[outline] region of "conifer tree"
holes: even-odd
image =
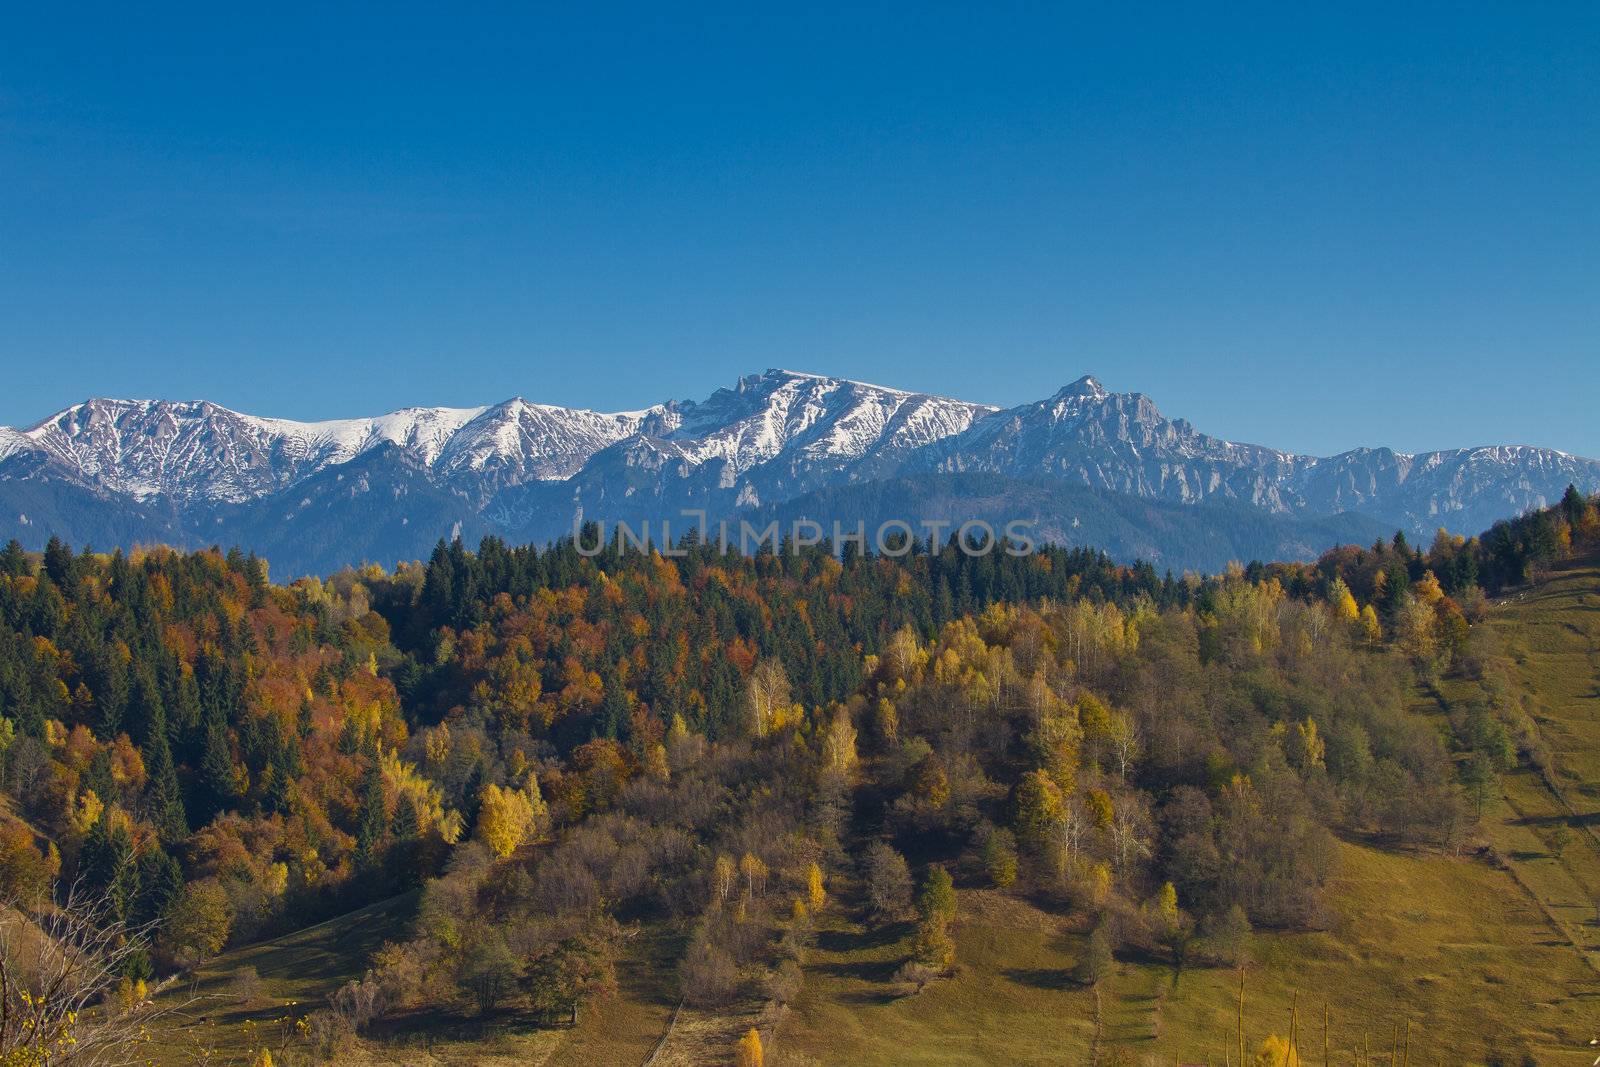
[[[0,575],[11,577],[21,577],[31,574],[31,564],[19,541],[13,538],[9,540],[4,550],[0,552]]]
[[[169,748],[164,739],[159,739],[145,748],[149,801],[153,818],[162,841],[177,843],[189,834],[190,826],[184,801]]]
[[[362,790],[361,811],[357,837],[357,865],[364,869],[371,869],[376,862],[382,842],[388,828],[388,819],[385,806],[382,774],[377,760],[373,759],[369,764],[364,776]]]
[[[210,706],[204,710],[203,739],[197,772],[196,804],[194,813],[197,825],[206,825],[217,815],[231,808],[238,798],[231,746],[226,725],[220,707]]]

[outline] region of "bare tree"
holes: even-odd
[[[1118,874],[1126,874],[1131,859],[1151,856],[1151,829],[1148,816],[1141,806],[1131,802],[1117,803],[1110,832],[1115,850]]]
[[[765,736],[787,709],[790,701],[790,683],[780,661],[765,659],[757,663],[748,680],[746,699],[751,732],[756,736]]]
[[[1061,843],[1064,850],[1069,870],[1075,870],[1079,859],[1084,834],[1087,828],[1087,822],[1078,795],[1074,793],[1063,806],[1063,815],[1059,830]]]
[[[146,1062],[156,1022],[184,1014],[195,1002],[195,997],[170,996],[158,998],[176,979],[148,987],[127,978],[130,963],[141,956],[150,943],[151,927],[132,925],[119,918],[107,895],[89,890],[80,880],[57,888],[42,906],[31,908],[21,901],[0,899],[0,1063],[45,1063],[75,1067],[121,1067]]]

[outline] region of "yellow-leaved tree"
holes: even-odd
[[[1362,609],[1359,620],[1364,639],[1370,644],[1374,646],[1381,642],[1383,631],[1373,605],[1369,603]]]
[[[826,900],[826,892],[824,886],[823,873],[818,863],[813,861],[809,865],[807,871],[807,891],[810,910],[814,913],[823,907]]]
[[[1355,623],[1360,615],[1360,610],[1355,599],[1348,586],[1342,578],[1335,578],[1329,590],[1328,601],[1338,619],[1347,623]]]
[[[732,858],[726,855],[718,855],[714,865],[712,883],[713,892],[719,904],[726,904],[736,886],[738,869]]]
[[[823,739],[822,755],[824,768],[827,773],[842,779],[848,777],[857,763],[858,755],[856,745],[857,733],[847,708],[841,706],[836,709]]]
[[[735,1061],[738,1067],[764,1067],[764,1052],[758,1031],[752,1027],[740,1038],[735,1047]]]
[[[788,721],[790,714],[790,684],[782,665],[776,660],[767,659],[759,662],[752,671],[746,686],[746,701],[747,719],[752,735],[760,737],[780,728]]]
[[[537,791],[536,780],[530,776],[530,782],[535,783],[531,792],[492,784],[486,785],[480,796],[481,805],[476,828],[476,835],[501,858],[509,857],[525,842],[534,838],[541,830],[541,820],[547,816],[542,800]]]

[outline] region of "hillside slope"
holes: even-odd
[[[1390,850],[1370,842],[1344,841],[1330,901],[1337,918],[1326,932],[1253,934],[1245,969],[1247,1042],[1252,1052],[1267,1032],[1286,1033],[1297,995],[1303,1055],[1320,1056],[1325,1007],[1334,1063],[1367,1048],[1381,1056],[1409,1024],[1412,1055],[1422,1062],[1570,1063],[1593,1034],[1592,1003],[1600,991],[1600,633],[1600,555],[1565,562],[1490,609],[1467,665],[1419,693],[1413,711],[1445,728],[1444,717],[1482,701],[1532,723],[1520,766],[1502,777],[1497,795],[1487,798],[1473,856]],[[958,975],[914,997],[899,997],[889,977],[908,952],[901,939],[874,936],[847,907],[836,913],[807,968],[807,991],[776,1033],[773,1064],[957,1064],[1090,1062],[1094,1028],[1094,995],[1070,976],[1084,946],[1084,930],[1068,918],[1024,900],[976,889],[962,894],[964,917],[956,932]],[[1235,1047],[1238,971],[1222,968],[1190,969],[1176,977],[1167,963],[1121,959],[1104,989],[1104,1063],[1222,1062]]]
[[[1427,1040],[1421,1062],[1520,1062],[1556,1062],[1586,1041],[1596,977],[1567,946],[1554,940],[1542,914],[1505,875],[1479,862],[1444,856],[1396,853],[1345,842],[1331,898],[1340,919],[1324,932],[1254,934],[1246,969],[1245,1037],[1252,1053],[1269,1032],[1286,1034],[1297,993],[1304,1056],[1320,1057],[1323,1008],[1328,1008],[1333,1062],[1351,1062],[1365,1035],[1374,1051],[1386,1052],[1394,1027],[1410,1023],[1414,1050]],[[875,938],[850,916],[838,917],[807,967],[807,987],[795,1011],[779,1026],[769,1062],[775,1065],[920,1063],[953,1065],[1089,1063],[1095,1025],[1094,994],[1071,977],[1085,937],[1069,920],[1025,901],[981,890],[962,894],[963,919],[956,931],[958,975],[913,997],[898,997],[888,979],[907,952],[903,943]],[[1120,960],[1104,989],[1104,1062],[1153,1063],[1220,1062],[1235,1045],[1238,972],[1231,968],[1188,969],[1175,978],[1169,965],[1133,958]]]
[[[1476,656],[1472,669],[1441,681],[1422,706],[1438,715],[1463,715],[1483,706],[1520,725],[1521,764],[1501,779],[1501,794],[1485,807],[1484,828],[1489,842],[1515,879],[1536,897],[1565,940],[1582,949],[1600,971],[1600,839],[1595,832],[1600,819],[1600,554],[1561,562],[1537,582],[1499,602],[1475,635]]]
[[[1319,1056],[1325,1011],[1332,1062],[1410,1042],[1418,1062],[1565,1063],[1592,1037],[1591,1007],[1600,990],[1600,920],[1590,888],[1600,884],[1600,838],[1594,834],[1600,769],[1600,556],[1569,560],[1489,608],[1457,670],[1419,686],[1406,718],[1450,734],[1449,720],[1483,703],[1516,729],[1523,760],[1483,801],[1481,823],[1456,851],[1398,849],[1383,840],[1343,836],[1328,891],[1329,919],[1314,930],[1254,932],[1244,954],[1245,1038],[1252,1052],[1269,1033],[1287,1034],[1296,1006],[1303,1054]],[[1238,969],[1194,964],[1175,972],[1170,959],[1129,951],[1118,956],[1098,998],[1073,973],[1085,950],[1088,917],[1040,897],[981,888],[981,872],[960,868],[955,972],[909,997],[893,975],[910,953],[910,923],[878,928],[866,921],[859,885],[844,871],[830,884],[814,945],[804,953],[802,991],[787,1011],[773,1012],[746,996],[724,1009],[677,1009],[677,968],[686,948],[686,925],[656,915],[631,924],[618,961],[618,995],[586,1007],[576,1027],[544,1027],[515,1011],[482,1015],[399,1014],[347,1049],[343,1063],[731,1064],[733,1039],[751,1025],[760,1026],[772,1065],[870,1064],[1049,1064],[1092,1061],[1098,1028],[1101,1063],[1221,1062],[1237,1053]],[[282,938],[229,952],[204,968],[201,991],[228,995],[241,968],[255,967],[262,991],[250,1004],[224,1000],[199,1026],[173,1036],[172,1052],[213,1046],[219,1060],[245,1062],[252,1047],[274,1046],[286,1063],[303,1052],[282,1021],[320,1006],[329,992],[366,969],[380,944],[405,938],[413,898],[397,898]]]

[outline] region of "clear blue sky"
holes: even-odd
[[[758,17],[746,6],[519,10],[462,4],[454,17],[379,4],[360,15],[218,5],[167,11],[12,4],[0,26],[0,424],[25,425],[89,394],[209,398],[247,411],[305,418],[375,413],[409,404],[479,404],[510,397],[618,409],[704,394],[742,374],[777,365],[1008,404],[1040,398],[1087,371],[1225,436],[1318,453],[1374,442],[1409,448],[1522,440],[1600,456],[1600,4],[1238,6],[789,6],[805,15]]]

